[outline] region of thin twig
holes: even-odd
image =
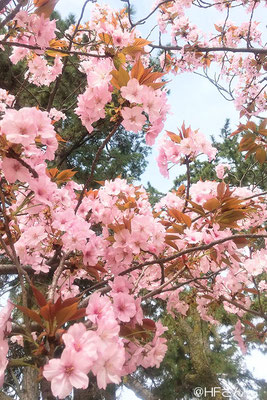
[[[172,255],[172,256],[167,257],[156,260],[148,261],[138,265],[135,265],[120,273],[119,275],[124,275],[135,270],[140,269],[148,265],[153,265],[157,263],[159,261],[163,262],[167,262],[172,261],[184,255],[192,253],[196,251],[208,250],[209,249],[216,245],[222,244],[225,242],[241,238],[249,238],[253,239],[262,238],[267,238],[267,234],[236,234],[238,235],[233,235],[225,238],[219,239],[208,244],[199,246],[195,246],[181,251]]]
[[[194,278],[191,279],[171,287],[161,291],[161,293],[167,292],[169,291],[173,291],[180,288],[181,287],[190,283],[194,282],[198,283],[199,280],[208,280],[215,277],[216,276],[221,272],[227,269],[227,267],[224,267],[213,273],[206,276]]]
[[[7,213],[4,194],[2,190],[1,181],[0,182],[0,197],[2,205],[2,210],[4,218],[4,222],[5,232],[7,236],[8,241],[11,252],[9,250],[5,242],[0,235],[0,241],[2,246],[6,253],[14,264],[16,265],[20,282],[22,293],[22,298],[23,306],[27,308],[27,292],[24,281],[23,276],[24,276],[29,284],[31,283],[30,279],[27,273],[23,268],[20,263],[15,249],[11,232],[9,226],[9,219]],[[28,329],[29,326],[29,319],[27,315],[24,315],[25,324]]]
[[[8,157],[6,158],[11,158],[16,160],[23,166],[28,169],[28,170],[32,175],[34,178],[38,178],[39,176],[37,172],[26,162],[21,158],[19,156],[12,148],[10,148],[6,156]]]
[[[150,292],[144,296],[143,295],[142,300],[144,300],[153,296],[160,293],[162,289],[170,284],[174,281],[184,272],[187,267],[183,267],[182,269],[175,273],[173,277],[159,286],[158,288]]]
[[[253,16],[255,9],[256,5],[258,2],[258,0],[255,0],[254,3],[254,4],[252,8],[250,18],[248,31],[247,38],[247,46],[250,47],[251,47],[250,40],[251,27],[252,23]]]
[[[54,87],[54,88],[49,98],[47,108],[47,112],[48,110],[49,112],[52,107],[53,103],[55,97],[65,70],[67,66],[68,60],[68,58],[65,58],[63,65],[61,74],[57,77]],[[79,28],[80,23],[82,19],[87,5],[91,0],[86,0],[82,8],[79,20],[78,21],[73,33],[68,46],[67,53],[70,54],[74,39],[77,32]]]
[[[259,161],[255,161],[254,163],[250,165],[246,171],[244,173],[240,180],[240,182],[239,186],[242,187],[242,183],[244,179],[250,170],[254,168],[254,167],[257,163]]]
[[[267,315],[257,312],[253,310],[248,309],[239,303],[233,300],[231,300],[224,296],[220,296],[220,299],[229,303],[232,304],[238,308],[239,308],[258,317],[262,317],[263,319],[267,320]]]
[[[245,198],[242,200],[248,200],[253,198],[262,196],[267,195],[267,191],[263,192],[261,192]]]
[[[55,272],[53,278],[52,283],[49,290],[48,295],[48,299],[49,301],[53,301],[56,289],[57,284],[60,276],[64,269],[66,259],[70,253],[63,253],[63,254],[58,267]]]
[[[78,209],[82,202],[85,192],[91,183],[93,179],[95,170],[96,167],[101,154],[104,148],[109,141],[116,132],[122,120],[121,116],[118,121],[116,123],[112,130],[109,134],[105,139],[102,144],[99,148],[97,152],[93,161],[90,174],[87,180],[79,197],[79,199],[75,208],[75,213],[77,213]]]
[[[138,25],[144,24],[147,20],[148,19],[156,12],[158,8],[167,3],[170,3],[176,0],[165,0],[163,1],[156,6],[147,16],[141,19],[135,23],[132,24],[132,27],[134,27]],[[128,0],[127,2],[129,3]]]
[[[201,277],[196,277],[181,283],[173,287],[163,290],[161,289],[167,286],[171,283],[180,275],[181,271],[183,272],[185,268],[182,268],[184,269],[180,271],[175,274],[175,278],[174,277],[169,280],[166,284],[167,285],[163,284],[156,289],[150,292],[144,296],[143,295],[142,300],[148,299],[156,294],[159,294],[164,292],[171,291],[178,289],[181,287],[193,282],[197,282],[200,280],[206,280],[212,278],[217,274],[221,272],[227,268],[223,268],[218,271],[214,272],[212,275]]]
[[[10,21],[12,20],[14,16],[18,13],[23,4],[25,0],[20,0],[18,4],[16,6],[11,12],[11,13],[7,15],[7,16],[0,24],[0,30]]]

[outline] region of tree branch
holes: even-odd
[[[216,245],[221,244],[228,241],[240,238],[249,238],[253,239],[262,238],[267,238],[267,234],[263,234],[259,235],[255,234],[236,234],[238,235],[233,235],[225,238],[219,239],[208,244],[199,246],[195,246],[188,249],[183,250],[171,256],[159,259],[155,261],[155,260],[144,262],[143,264],[137,265],[134,266],[120,273],[119,275],[124,275],[137,269],[140,269],[148,265],[152,265],[159,262],[159,261],[163,262],[167,262],[172,261],[181,256],[184,255],[192,253],[196,251],[207,250],[211,248]]]
[[[19,2],[13,10],[7,16],[0,24],[0,30],[10,21],[13,19],[13,18],[19,11],[25,1],[26,0],[20,0]],[[5,1],[2,3],[6,5],[10,2],[8,1]],[[1,7],[0,12],[2,8],[3,7]]]
[[[13,47],[19,47],[26,48],[32,50],[49,51],[47,50],[53,51],[57,50],[56,51],[63,54],[85,56],[99,58],[109,58],[112,56],[110,55],[105,55],[107,54],[102,55],[93,53],[89,53],[78,51],[65,50],[52,48],[53,47],[45,47],[45,49],[38,46],[37,46],[26,44],[15,42],[11,42],[4,40],[0,40],[0,44],[3,45],[7,45]]]
[[[126,270],[123,271],[118,274],[119,276],[123,276],[135,270],[141,269],[147,266],[161,263],[162,265],[166,262],[172,261],[184,255],[203,250],[207,250],[211,248],[216,245],[221,244],[228,241],[240,238],[249,238],[253,239],[262,238],[267,238],[267,234],[263,234],[259,235],[255,234],[236,234],[238,235],[233,235],[226,238],[219,239],[210,243],[206,245],[196,246],[181,251],[171,256],[154,260],[148,261],[141,264],[136,264]],[[96,289],[100,289],[107,286],[105,290],[109,291],[109,285],[108,287],[109,282],[115,280],[112,276],[111,278],[104,281],[98,283],[89,288],[84,290],[82,294]],[[180,273],[184,272],[185,267],[176,273],[172,278],[161,285],[161,289],[162,289],[174,281],[178,277]],[[89,299],[90,295],[83,299],[80,303],[80,308],[86,305]],[[158,292],[158,288],[154,290]]]
[[[0,264],[0,275],[17,275],[18,273],[18,272],[17,268],[15,264]],[[33,272],[33,269],[29,266],[24,266],[23,269],[24,271],[28,273],[28,274]]]
[[[155,13],[158,8],[167,3],[169,3],[174,1],[176,0],[165,0],[161,2],[147,15],[147,16],[141,19],[135,23],[132,23],[131,26],[133,28],[138,25],[144,24],[146,21],[148,19]],[[129,3],[129,1],[127,0],[128,5]],[[127,9],[129,10],[129,8]],[[129,15],[129,11],[128,12]]]
[[[186,52],[206,52],[204,53],[213,52],[231,52],[238,53],[238,52],[242,53],[246,53],[261,54],[266,55],[267,53],[267,49],[263,48],[244,48],[222,47],[213,47],[191,46],[186,47],[180,46],[173,46],[155,45],[149,44],[149,46],[153,49],[160,49],[166,51],[177,51],[182,50]]]
[[[6,158],[12,158],[16,160],[30,172],[34,178],[38,178],[38,173],[26,162],[21,158],[19,156],[12,148],[10,148],[6,156],[8,157]]]
[[[66,258],[68,257],[69,253],[64,253],[61,258],[60,263],[54,274],[51,286],[48,293],[48,300],[53,301],[53,300],[55,293],[58,280],[61,274],[64,269]]]

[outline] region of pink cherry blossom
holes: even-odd
[[[14,96],[10,94],[5,90],[0,88],[0,103],[1,111],[5,111],[7,107],[11,107],[13,103],[14,101],[15,103],[15,96]]]
[[[81,323],[76,323],[68,329],[67,333],[63,334],[62,338],[66,346],[66,351],[72,351],[76,352],[78,357],[82,354],[86,355],[86,359],[88,364],[88,368],[90,368],[92,364],[97,358],[97,352],[96,348],[98,336],[92,331],[87,331],[85,326]]]
[[[123,345],[121,343],[117,344],[114,343],[112,346],[108,346],[105,351],[94,364],[92,367],[92,371],[97,378],[97,383],[99,388],[105,389],[108,383],[119,383],[121,379],[122,372],[122,368],[125,360],[125,353]]]
[[[51,359],[48,364],[45,365],[43,371],[43,376],[49,381],[51,381],[51,389],[54,396],[57,396],[61,399],[63,399],[70,394],[73,387],[78,388],[86,389],[89,383],[89,379],[87,375],[89,371],[87,358],[85,354],[81,353],[77,358],[77,352],[68,349],[63,351],[60,359]]]
[[[127,86],[123,86],[121,89],[121,93],[123,97],[133,103],[142,103],[142,94],[143,86],[140,85],[137,79],[133,78],[128,81]]]
[[[52,182],[51,181],[47,176],[41,176],[37,179],[33,179],[29,182],[30,186],[30,188],[34,191],[35,195],[36,201],[42,204],[51,205],[52,196],[54,192],[57,188],[56,184]]]
[[[86,309],[86,313],[89,319],[94,323],[96,323],[107,315],[109,312],[111,317],[113,314],[110,301],[106,296],[102,296],[98,293],[94,293],[90,298],[88,305]]]
[[[129,322],[131,318],[135,315],[136,311],[136,308],[134,300],[131,296],[125,293],[118,293],[113,296],[113,301],[114,301],[113,305],[115,316],[121,321],[125,322]]]
[[[184,123],[179,131],[179,135],[176,135],[176,140],[172,139],[172,137],[167,134],[162,137],[160,141],[159,155],[157,159],[160,171],[164,176],[168,177],[168,173],[167,168],[168,163],[178,164],[183,162],[184,156],[186,156],[189,158],[196,158],[198,155],[203,154],[207,155],[210,161],[215,158],[217,151],[207,140],[204,135],[197,131],[193,131],[191,127],[185,128]]]
[[[11,56],[9,57],[11,62],[16,65],[19,61],[25,58],[30,52],[27,48],[19,47],[15,47],[17,48],[13,48],[13,50]]]
[[[2,309],[0,313],[0,338],[3,338],[5,333],[6,332],[10,332],[11,330],[11,324],[10,319],[12,311],[14,307],[14,306],[8,299],[6,306],[3,308]]]
[[[18,161],[12,158],[5,157],[3,160],[2,165],[2,169],[4,173],[6,178],[10,183],[14,183],[17,179],[18,180],[22,182],[27,182],[29,179],[30,175],[28,169],[25,167]]]
[[[5,334],[11,331],[10,315],[14,307],[12,303],[8,301],[6,306],[1,310],[0,315],[0,389],[3,385],[4,381],[5,368],[6,369],[8,362],[7,358],[8,348],[8,343],[6,339],[5,341]]]
[[[5,134],[7,139],[8,140],[13,143],[29,144],[33,142],[38,132],[35,118],[33,118],[32,109],[30,108],[23,108],[18,111],[14,110],[7,110],[1,123],[2,134]]]
[[[43,48],[46,46],[49,46],[49,42],[55,37],[56,21],[57,20],[50,20],[49,18],[45,18],[43,13],[40,17],[35,14],[32,14],[30,19],[29,24],[34,34],[34,37],[36,41],[36,44]]]
[[[8,352],[8,345],[7,341],[0,337],[0,389],[3,385],[4,381],[4,376],[8,361],[6,357]]]
[[[239,319],[235,326],[235,328],[233,332],[235,341],[237,341],[241,349],[243,354],[245,354],[247,351],[244,341],[242,337],[242,333],[244,332],[244,327],[242,325],[240,320]]]
[[[23,347],[24,346],[24,342],[23,337],[22,335],[14,335],[10,337],[10,341],[13,343],[17,343],[19,345]]]
[[[127,278],[122,276],[118,276],[117,278],[116,276],[113,282],[110,282],[110,286],[112,290],[111,293],[113,295],[117,293],[129,293],[129,289],[133,286],[132,285]]]
[[[226,169],[230,170],[231,168],[229,164],[221,163],[222,164],[218,164],[215,168],[216,174],[219,179],[223,179],[225,176],[225,171]]]
[[[63,121],[67,118],[65,114],[62,112],[53,107],[53,109],[52,107],[49,113],[49,118],[50,118],[55,121],[59,121],[61,118]]]
[[[152,347],[147,353],[142,362],[142,365],[146,366],[145,367],[145,368],[154,366],[159,369],[160,364],[162,361],[164,357],[167,350],[166,339],[164,338],[157,338]]]
[[[142,113],[142,108],[136,106],[132,108],[127,107],[123,108],[121,112],[123,119],[122,124],[126,130],[131,131],[135,133],[138,133],[143,127],[146,122],[146,117]]]

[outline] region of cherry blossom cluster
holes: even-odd
[[[139,302],[134,300],[129,293],[129,284],[125,279],[117,277],[112,286],[111,297],[105,296],[95,293],[91,296],[86,312],[89,324],[92,328],[87,330],[85,324],[79,323],[72,325],[62,337],[65,347],[60,358],[52,359],[45,365],[43,374],[46,379],[50,381],[53,394],[61,399],[69,395],[73,387],[86,389],[89,383],[88,374],[90,370],[96,376],[98,387],[105,389],[108,383],[119,383],[122,376],[134,371],[139,364],[145,367],[159,366],[166,351],[166,339],[160,337],[165,330],[159,322],[152,341],[142,348],[127,338],[123,339],[119,337],[120,331],[119,323],[132,321],[131,324],[139,323],[140,328],[143,324],[143,314]]]
[[[82,324],[69,328],[68,333],[62,337],[65,347],[60,359],[52,358],[44,368],[44,376],[51,381],[53,393],[63,398],[70,392],[72,387],[85,388],[89,384],[87,375],[90,370],[96,375],[99,387],[105,387],[108,382],[118,382],[123,374],[131,372],[139,365],[146,367],[155,365],[159,366],[166,350],[165,339],[155,334],[153,340],[140,347],[139,343],[120,338],[119,331],[124,324],[143,326],[143,314],[138,293],[145,289],[152,291],[159,287],[161,279],[159,266],[153,265],[141,274],[139,270],[134,271],[128,278],[117,276],[128,269],[136,258],[143,262],[150,261],[161,254],[169,255],[173,254],[173,245],[180,251],[192,245],[202,243],[206,244],[231,235],[231,229],[222,230],[215,223],[210,229],[210,222],[203,217],[192,227],[187,228],[169,244],[165,239],[167,234],[159,216],[155,218],[144,189],[130,185],[124,180],[118,178],[114,181],[107,182],[99,189],[88,193],[76,215],[74,211],[77,201],[76,191],[80,189],[79,185],[70,182],[60,187],[48,177],[42,165],[44,157],[42,151],[32,153],[31,161],[26,158],[28,146],[36,147],[36,138],[40,137],[40,142],[48,136],[53,137],[54,129],[46,113],[33,109],[26,108],[19,111],[7,110],[2,122],[1,129],[7,140],[24,148],[25,158],[38,173],[38,177],[32,177],[26,167],[23,166],[22,174],[14,167],[15,173],[11,174],[5,163],[16,161],[21,168],[19,161],[6,156],[3,160],[2,166],[6,179],[11,183],[20,181],[27,182],[29,186],[22,186],[16,196],[16,202],[12,206],[12,211],[16,216],[20,210],[21,215],[16,218],[16,232],[20,231],[15,244],[16,251],[22,265],[30,265],[38,273],[47,273],[51,267],[45,261],[53,255],[53,244],[58,243],[65,254],[72,254],[72,261],[79,268],[75,274],[66,268],[58,284],[58,295],[67,298],[79,293],[79,287],[73,283],[75,279],[88,279],[92,270],[99,271],[101,277],[116,278],[110,284],[111,291],[105,297],[96,292],[90,298],[86,312],[89,321],[93,324],[89,330]],[[251,285],[249,262],[245,262],[242,269],[236,259],[237,246],[232,242],[227,242],[214,247],[219,255],[226,253],[233,266],[226,276],[219,273],[227,267],[223,260],[218,263],[208,257],[200,256],[199,260],[187,258],[188,263],[193,262],[190,272],[195,279],[208,272],[216,274],[212,291],[212,301],[206,298],[206,286],[198,295],[198,309],[202,318],[212,322],[216,322],[209,314],[209,306],[223,295],[225,299],[224,306],[228,312],[236,313],[241,317],[245,312],[226,302],[245,285]],[[218,182],[199,182],[191,187],[191,200],[203,205],[217,194]],[[187,290],[185,286],[157,296],[167,301],[167,308],[171,314],[175,311],[186,315],[188,304],[180,298],[180,293]],[[166,218],[166,210],[174,208],[182,212],[184,200],[175,194],[169,194],[154,208]],[[258,211],[255,227],[266,218],[266,209],[262,206],[262,217]],[[236,189],[236,195],[247,197],[253,193],[247,189]],[[81,362],[77,364],[74,351],[81,351],[80,358]],[[245,308],[250,306],[250,298],[243,298]],[[96,234],[94,226],[102,226],[101,233]],[[194,211],[188,214],[192,220],[197,215]],[[254,274],[260,275],[264,267],[257,269]],[[260,258],[265,257],[265,253],[262,249]],[[112,336],[102,337],[107,331]],[[12,113],[16,113],[16,119],[11,119]],[[171,283],[165,287],[172,290]],[[63,379],[64,385],[57,384]],[[78,337],[82,342],[75,343]],[[180,282],[187,281],[185,276]],[[251,218],[247,221],[252,226]],[[243,220],[239,230],[243,228]]]
[[[56,133],[47,112],[43,112],[34,107],[32,108],[23,108],[19,110],[11,109],[7,109],[1,123],[1,135],[2,139],[7,141],[6,145],[3,149],[3,159],[1,165],[3,172],[10,183],[20,180],[22,182],[29,182],[33,191],[39,190],[36,186],[36,181],[32,175],[31,168],[39,169],[39,173],[43,173],[43,183],[46,178],[44,160],[53,160],[58,144],[56,137]],[[14,151],[14,145],[19,146],[19,155]],[[38,178],[39,186],[42,179]],[[17,158],[24,160],[21,163]]]
[[[126,130],[131,131],[136,133],[141,130],[145,124],[150,123],[147,130],[146,141],[148,145],[153,145],[158,134],[162,131],[166,117],[166,115],[169,110],[166,99],[166,94],[164,91],[154,90],[150,87],[145,85],[141,85],[136,78],[133,78],[128,81],[127,86],[123,86],[121,89],[121,93],[122,97],[132,103],[133,103],[133,107],[124,107],[121,112],[123,119],[122,124]],[[149,120],[148,122],[146,116],[147,116]]]
[[[11,62],[15,64],[26,58],[28,65],[28,70],[26,73],[26,77],[31,82],[38,86],[44,85],[48,85],[55,80],[57,76],[61,74],[62,70],[62,63],[59,57],[56,57],[53,65],[49,65],[43,54],[46,47],[48,47],[55,37],[56,27],[56,20],[51,21],[43,15],[39,16],[35,14],[30,14],[25,10],[21,10],[16,15],[14,19],[15,28],[18,34],[14,36],[11,35],[9,40],[18,43],[19,47],[13,47],[13,51],[10,57]],[[34,50],[36,45],[36,51],[33,51],[28,48],[32,46]],[[25,47],[21,46],[25,43]]]
[[[0,89],[0,112],[5,112],[6,108],[8,107],[12,107],[12,104],[13,106],[15,100],[15,96],[14,96],[10,94],[5,90],[4,89]]]
[[[164,177],[168,177],[168,164],[171,163],[176,164],[180,164],[184,162],[184,158],[186,157],[191,160],[195,158],[201,154],[207,155],[210,161],[214,159],[216,155],[217,151],[210,143],[203,134],[197,131],[193,131],[191,127],[185,128],[184,123],[179,135],[169,132],[162,136],[160,140],[159,147],[159,154],[157,159],[160,171]]]
[[[153,144],[156,138],[163,128],[169,108],[167,104],[165,91],[160,89],[162,81],[159,77],[154,84],[159,86],[155,88],[149,83],[141,83],[135,78],[130,79],[121,84],[119,93],[112,80],[113,73],[118,67],[117,63],[121,64],[124,71],[134,66],[140,58],[145,65],[149,60],[149,56],[144,52],[142,46],[134,52],[126,50],[134,46],[139,34],[136,30],[132,30],[125,10],[119,13],[115,13],[108,7],[104,8],[96,5],[92,12],[92,18],[78,33],[73,25],[67,32],[70,36],[75,35],[75,43],[81,43],[85,35],[89,39],[84,47],[92,56],[80,56],[80,71],[86,75],[87,85],[84,92],[78,96],[76,112],[90,134],[93,130],[96,122],[110,114],[112,107],[111,102],[115,99],[122,105],[120,114],[123,120],[122,124],[126,130],[136,133],[146,129],[146,140],[149,145]],[[29,63],[30,80],[36,84],[48,84],[61,73],[61,65],[57,60],[47,76],[47,70],[44,66],[45,60],[36,56]],[[95,39],[93,42],[91,37],[99,37],[97,52],[95,48]],[[116,57],[108,56],[108,51],[112,55],[116,52]],[[103,14],[106,20],[103,24]]]
[[[215,274],[212,292],[205,291],[207,282],[203,281],[203,293],[200,294],[199,287],[199,283],[196,283],[199,293],[197,302],[199,311],[202,318],[207,321],[217,323],[209,314],[208,307],[216,298],[219,299],[222,294],[225,298],[230,300],[231,296],[238,293],[245,286],[252,287],[254,274],[260,276],[266,269],[266,250],[261,250],[254,253],[252,258],[248,258],[246,252],[241,252],[233,241],[220,244],[214,246],[217,256],[217,261],[207,255],[204,257],[200,255],[199,259],[186,257],[187,265],[192,261],[191,270],[192,278],[200,277],[209,272]],[[172,236],[171,245],[180,251],[184,249],[189,245],[196,245],[200,243],[208,244],[219,239],[225,238],[231,234],[230,228],[223,229],[215,222],[211,229],[209,218],[204,217],[199,219],[194,225],[185,229],[182,235],[176,232],[176,238]],[[219,183],[206,181],[193,184],[190,190],[192,204],[203,205],[215,197]],[[162,198],[155,208],[158,213],[161,209],[164,214],[165,219],[172,220],[173,214],[165,211],[174,209],[183,212],[184,203],[178,195],[174,193],[169,193]],[[169,311],[175,310],[185,315],[189,306],[179,298],[179,293],[183,292],[185,288],[181,285],[177,290],[158,295],[161,298],[168,299],[167,306]],[[261,212],[253,223],[253,213],[247,218],[247,222],[252,223],[255,227],[262,223],[266,218],[266,208],[263,203],[258,202],[257,207],[261,208]],[[156,266],[149,268],[144,279],[144,287],[150,282],[155,282],[155,278],[159,272]],[[249,189],[236,188],[234,194],[248,204],[251,200],[246,198],[250,197],[252,193]],[[225,301],[224,306],[227,311],[242,316],[245,312],[231,305]],[[240,231],[248,227],[246,222],[243,220],[237,223],[236,228]],[[249,307],[250,303],[249,297],[242,299],[245,301],[244,306]],[[196,216],[194,211],[187,214],[193,221]],[[231,269],[227,267],[227,260],[231,260]],[[223,254],[228,254],[225,260]],[[168,247],[167,254],[172,247]],[[190,282],[191,287],[196,284]],[[205,296],[209,294],[210,300]],[[186,281],[182,278],[180,282]],[[173,286],[170,282],[170,288]],[[153,286],[156,288],[157,284]]]
[[[12,206],[14,212],[26,210],[30,207],[31,212],[19,220],[21,235],[14,245],[23,265],[30,264],[38,272],[48,272],[49,267],[42,258],[40,251],[49,256],[54,242],[61,241],[63,250],[67,252],[74,251],[80,253],[84,264],[94,266],[101,260],[106,262],[115,274],[120,273],[129,266],[135,255],[139,255],[144,251],[152,251],[159,254],[164,244],[164,230],[162,225],[154,219],[147,195],[144,190],[127,184],[125,180],[117,179],[112,182],[106,182],[102,188],[85,198],[76,215],[74,211],[77,202],[75,192],[81,187],[70,183],[60,188],[50,180],[43,169],[38,165],[39,177],[34,179],[29,177],[29,186],[23,196],[18,194],[17,203]],[[100,223],[103,227],[101,236],[97,236],[91,228]],[[6,157],[3,162],[4,173],[6,165],[16,161]],[[25,204],[24,197],[29,195],[33,191],[36,195]],[[5,177],[10,180],[9,173],[15,179],[15,175],[8,170]],[[128,208],[128,201],[132,202],[131,208]],[[49,217],[47,213],[47,207],[50,207]],[[111,243],[110,228],[113,232]],[[143,254],[144,259],[151,256]],[[129,224],[123,225],[126,220]]]
[[[33,83],[38,86],[44,85],[48,86],[61,74],[63,65],[59,57],[56,57],[53,65],[49,65],[46,60],[46,59],[40,56],[36,55],[31,59],[30,59],[28,63],[28,68],[29,82]]]
[[[20,31],[20,35],[21,43],[35,45],[37,45],[44,49],[44,48],[49,46],[50,41],[55,37],[56,24],[56,20],[50,20],[49,18],[45,18],[44,15],[39,16],[35,14],[30,14],[24,10],[20,10],[14,18],[17,27],[21,28]]]
[[[105,108],[106,104],[111,102],[112,96],[112,87],[110,86],[111,74],[110,74],[114,67],[113,63],[108,59],[103,59],[93,58],[90,60],[81,62],[81,70],[86,73],[88,86],[85,92],[78,97],[78,107],[75,109],[83,124],[87,129],[90,134],[94,129],[92,124],[102,118],[105,118]]]

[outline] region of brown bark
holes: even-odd
[[[130,375],[125,379],[124,385],[127,387],[133,391],[134,391],[135,395],[139,397],[144,400],[160,400],[159,398],[154,395],[153,394],[150,390],[145,387],[136,379]]]
[[[8,4],[11,0],[1,0],[0,3],[0,11],[4,9]]]
[[[88,388],[84,390],[85,389],[74,389],[74,400],[116,400],[116,385],[114,384],[108,384],[107,388],[104,390],[99,389],[97,385],[96,381],[94,377],[90,377],[90,383]]]
[[[180,317],[177,322],[178,330],[187,343],[192,364],[192,372],[185,376],[185,385],[192,387],[199,387],[206,388],[207,391],[211,391],[214,387],[223,389],[213,368],[210,361],[210,347],[207,341],[208,336],[205,330],[207,328],[196,311],[192,309],[190,315],[192,316],[193,324],[183,317]],[[207,393],[205,399],[213,399],[220,400],[224,398],[221,393],[216,393],[216,397],[212,396]]]
[[[4,393],[2,392],[0,392],[0,400],[12,400],[12,398]]]
[[[42,380],[40,384],[41,388],[42,400],[53,400],[57,399],[53,396],[51,389],[51,384],[46,379],[42,379]]]
[[[38,372],[36,369],[29,367],[25,367],[23,371],[22,393],[20,400],[38,400],[39,398],[39,386],[37,378],[38,378]]]

